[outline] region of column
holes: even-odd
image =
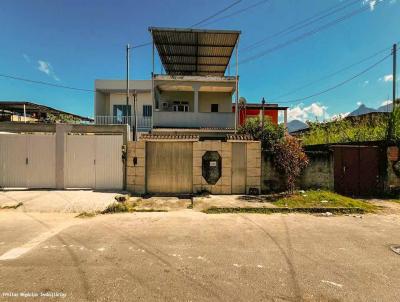
[[[194,110],[192,110],[196,113],[200,112],[199,111],[198,109],[199,103],[199,88],[201,88],[197,85],[193,85],[194,95]]]

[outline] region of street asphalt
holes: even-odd
[[[93,218],[75,218],[73,213],[28,213],[15,210],[0,210],[0,301],[400,301],[400,256],[389,249],[392,244],[400,244],[400,214],[323,217],[302,214],[274,215],[252,214],[223,214],[209,215],[189,210],[185,210],[166,213],[142,213],[99,215]]]

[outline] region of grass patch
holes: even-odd
[[[74,217],[79,218],[91,218],[96,216],[98,214],[94,212],[83,212]]]
[[[105,209],[100,213],[104,214],[119,213],[125,212],[129,212],[133,211],[134,207],[134,206],[132,203],[128,202],[115,202],[111,204]]]
[[[329,212],[333,214],[362,214],[366,212],[364,209],[356,207],[349,208],[337,207],[314,208],[310,207],[310,208],[305,207],[295,208],[296,207],[291,208],[287,207],[267,208],[239,208],[241,207],[233,208],[223,208],[211,207],[201,212],[208,214],[213,214],[236,213],[247,213],[262,214],[285,213],[283,214],[290,213],[324,213]]]
[[[357,208],[361,209],[365,212],[375,212],[378,208],[377,206],[362,200],[352,198],[343,196],[332,192],[326,191],[314,190],[310,190],[303,193],[297,193],[293,195],[280,198],[276,200],[273,204],[279,207],[283,207],[291,209],[296,208]]]
[[[165,210],[154,209],[150,208],[148,209],[144,208],[144,209],[137,208],[138,204],[136,202],[126,201],[124,202],[115,202],[111,204],[104,210],[100,213],[103,214],[124,213],[141,212],[169,212]]]

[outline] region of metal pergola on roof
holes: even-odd
[[[154,47],[156,47],[162,63],[165,70],[168,75],[217,76],[224,76],[224,75],[236,46],[236,52],[241,31],[227,30],[213,30],[191,29],[167,28],[149,27],[153,41],[153,67],[154,65]]]

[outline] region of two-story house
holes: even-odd
[[[128,107],[126,103],[126,80],[96,80],[95,85],[96,92],[95,99],[95,121],[99,124],[108,124],[127,123],[134,127],[136,115],[137,132],[193,132],[211,134],[233,132],[238,123],[232,110],[232,103],[238,100],[237,94],[239,77],[236,72],[234,76],[227,75],[232,56],[236,52],[240,31],[182,29],[159,28],[149,28],[152,37],[153,57],[153,70],[150,80],[138,80],[130,81],[130,94]],[[155,52],[157,51],[165,73],[159,74],[154,73]],[[233,68],[237,73],[237,68]]]

